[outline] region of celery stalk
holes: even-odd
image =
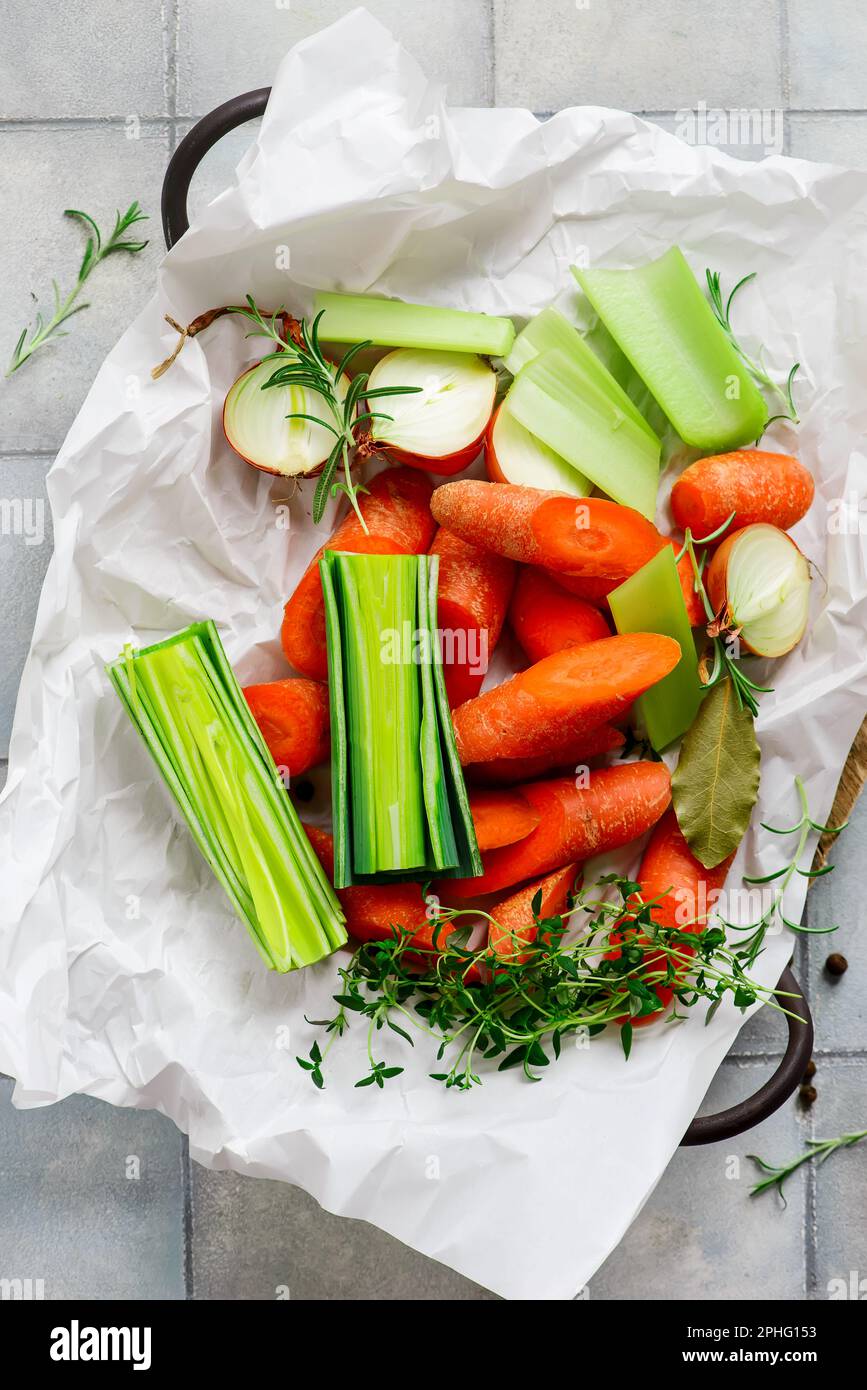
[[[673,548],[666,544],[654,557],[609,595],[609,603],[618,633],[651,632],[674,638],[681,645],[682,659],[671,672],[636,701],[635,708],[638,723],[657,751],[663,750],[691,726],[701,703],[704,691],[699,679],[695,645],[684,601]]]
[[[537,356],[547,351],[559,351],[568,357],[576,372],[580,373],[588,384],[600,391],[631,420],[646,433],[653,444],[659,446],[659,440],[630,397],[591,348],[582,335],[558,309],[549,305],[533,319],[517,337],[504,366],[514,375]]]
[[[347,940],[341,907],[315,856],[230,667],[213,623],[198,623],[162,643],[123,655],[106,670],[129,716],[143,738],[187,822],[198,847],[244,921],[268,967],[283,972],[323,959]]]
[[[322,340],[343,343],[367,342],[380,346],[435,349],[504,357],[510,350],[516,333],[510,319],[485,314],[417,304],[365,295],[342,294],[320,291],[315,296],[314,315],[323,314],[318,334]]]
[[[660,448],[659,440],[640,427],[560,351],[546,351],[531,360],[520,372],[507,397],[512,415],[527,429],[619,503],[634,507],[651,520],[655,514]]]
[[[710,451],[730,450],[758,439],[769,417],[766,404],[740,357],[722,330],[678,246],[656,260],[632,270],[579,270],[573,266],[573,273],[604,324],[685,443]]]
[[[425,878],[434,873],[465,876],[482,871],[447,703],[436,630],[437,557],[411,555],[383,556],[325,552],[320,561],[326,612],[332,740],[332,799],[335,840],[335,882],[340,889],[356,883]]]

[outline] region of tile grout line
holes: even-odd
[[[173,154],[177,144],[178,102],[178,58],[180,15],[179,0],[163,0],[166,52],[165,97],[169,121],[169,155]]]
[[[816,1292],[818,1260],[817,1187],[815,1163],[808,1163],[804,1188],[805,1216],[804,1227],[805,1291],[808,1298]],[[804,976],[808,982],[813,979],[814,945],[812,935],[808,932],[801,939]],[[810,1139],[815,1138],[815,1113],[811,1106],[806,1115],[806,1128]],[[803,925],[810,927],[811,909],[811,900],[808,883],[803,915]],[[819,1029],[817,1019],[814,1015],[814,1054],[822,1055],[817,1045]]]
[[[787,0],[778,0],[778,24],[782,102],[784,112],[790,115],[790,101],[791,95],[789,29]],[[783,155],[790,155],[790,132],[788,119],[784,116],[783,127]]]
[[[496,98],[497,64],[496,60],[497,46],[496,0],[488,0],[487,6],[489,26],[490,60],[488,67],[488,86],[487,93],[489,106],[496,106]]]
[[[189,1137],[182,1133],[181,1158],[181,1173],[183,1202],[182,1225],[183,1247],[183,1275],[186,1302],[193,1300],[194,1294],[193,1218],[192,1197],[192,1163],[189,1147]]]

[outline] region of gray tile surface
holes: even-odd
[[[171,1299],[184,1297],[182,1139],[172,1123],[156,1113],[116,1109],[80,1096],[38,1111],[16,1111],[10,1103],[11,1082],[0,1079],[0,1279],[43,1279],[45,1298],[83,1298]]]
[[[240,92],[271,84],[276,69],[288,49],[300,39],[327,26],[354,7],[343,0],[317,0],[316,4],[295,0],[285,3],[256,2],[240,5],[234,0],[182,0],[178,48],[178,110],[181,115],[199,115]],[[424,0],[368,0],[367,8],[393,32],[433,79],[448,85],[449,100],[455,105],[488,105],[492,99],[490,72],[490,17],[488,0],[437,0],[435,7]]]
[[[117,208],[124,211],[136,198],[151,218],[138,228],[152,243],[140,254],[115,253],[95,268],[81,297],[92,306],[68,322],[69,338],[43,348],[0,387],[0,451],[57,451],[106,353],[153,292],[155,270],[163,251],[159,217],[160,190],[168,152],[168,126],[161,123],[141,125],[138,138],[130,138],[136,129],[122,124],[81,127],[0,127],[0,164],[11,187],[22,191],[19,197],[0,200],[0,242],[4,249],[4,292],[0,300],[0,341],[4,371],[21,329],[40,310],[49,317],[52,311],[52,278],[56,277],[64,294],[74,285],[87,236],[76,221],[63,217],[64,208],[80,208],[94,216],[103,233],[111,230]]]
[[[114,0],[79,0],[75,7],[17,6],[5,22],[0,89],[0,161],[11,191],[0,207],[5,292],[0,303],[0,342],[9,352],[22,325],[45,301],[53,274],[66,286],[78,267],[81,234],[61,217],[64,206],[82,206],[103,224],[135,197],[150,211],[153,244],[143,256],[100,266],[90,285],[93,307],[71,323],[72,337],[0,385],[0,502],[40,498],[44,472],[111,345],[150,293],[161,246],[158,197],[168,152],[193,117],[237,92],[268,82],[289,45],[354,7],[349,0]],[[486,1299],[485,1291],[364,1224],[330,1217],[298,1189],[195,1168],[185,1185],[184,1144],[172,1125],[158,1117],[75,1098],[49,1110],[15,1112],[0,1082],[0,1278],[44,1278],[47,1295],[274,1299],[285,1286],[292,1298]],[[786,110],[786,152],[864,167],[867,144],[867,33],[861,0],[733,0],[722,8],[679,0],[447,0],[367,0],[456,103],[513,104],[544,112],[581,101],[630,107],[683,135],[686,107]],[[833,946],[849,956],[850,972],[834,985],[820,968],[831,943],[818,938],[796,948],[818,1025],[818,1103],[807,1118],[793,1101],[755,1133],[725,1145],[680,1151],[632,1229],[591,1283],[590,1299],[692,1298],[827,1297],[830,1279],[867,1279],[867,1230],[863,1197],[867,1146],[835,1156],[823,1169],[804,1168],[790,1186],[786,1211],[772,1197],[750,1202],[748,1149],[777,1160],[793,1157],[808,1134],[867,1127],[867,1059],[867,1021],[861,880],[867,830],[866,805],[836,851],[840,867],[811,893],[810,922],[841,921]],[[12,510],[0,511],[0,755],[6,748],[12,706],[50,546],[27,544]],[[784,1034],[779,1021],[764,1009],[748,1023],[707,1099],[710,1108],[751,1092],[771,1068]],[[198,209],[226,184],[252,133],[247,126],[210,153],[192,185],[191,206]],[[737,157],[758,158],[767,142],[739,131],[721,144]],[[130,1154],[141,1157],[140,1180],[125,1176]],[[185,1216],[193,1242],[184,1249]]]

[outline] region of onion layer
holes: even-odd
[[[320,471],[335,443],[335,434],[310,420],[285,417],[294,414],[312,415],[330,421],[331,415],[329,405],[321,395],[299,386],[284,386],[262,389],[280,364],[273,359],[258,364],[243,373],[233,384],[226,397],[223,412],[223,430],[228,443],[245,461],[261,471],[280,476],[309,476]],[[346,395],[347,381],[342,376],[337,393],[340,398]]]
[[[715,612],[739,634],[742,644],[750,653],[765,657],[780,657],[793,649],[802,637],[807,625],[811,576],[808,562],[795,543],[785,532],[769,524],[757,523],[739,530],[723,541],[712,558],[707,573],[707,591]]]
[[[486,470],[490,481],[515,484],[563,492],[576,497],[586,496],[589,489],[586,480],[565,460],[536,437],[514,418],[504,402],[496,411],[488,427],[485,440]]]
[[[368,408],[393,418],[372,420],[371,437],[404,463],[439,473],[455,473],[470,463],[479,453],[496,394],[496,375],[492,367],[480,357],[466,353],[398,348],[381,359],[371,371],[368,386],[370,390],[392,387],[419,387],[417,393],[372,399]]]

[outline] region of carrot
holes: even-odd
[[[289,678],[245,687],[243,693],[278,768],[286,770],[291,777],[297,776],[328,758],[330,749],[328,688],[321,683],[303,678]]]
[[[608,724],[603,724],[588,734],[578,736],[574,741],[561,744],[555,752],[537,757],[513,758],[502,758],[470,764],[466,769],[466,776],[476,785],[511,785],[540,778],[556,769],[576,768],[585,765],[589,759],[624,746],[625,738],[621,731]]]
[[[526,837],[540,823],[538,814],[521,793],[507,790],[475,790],[470,792],[469,799],[479,850],[483,851],[516,842]]]
[[[427,904],[422,894],[420,884],[412,882],[375,885],[356,885],[338,890],[337,894],[345,913],[347,930],[355,940],[363,942],[388,940],[395,936],[397,928],[413,929],[412,944],[428,955],[436,949],[433,938],[435,923],[429,918]],[[329,832],[304,823],[304,830],[329,879],[333,878],[333,837]],[[437,944],[441,944],[454,929],[454,924],[446,923],[441,925],[437,935]],[[421,954],[410,962],[419,965],[424,961]]]
[[[662,635],[641,633],[611,637],[553,654],[457,709],[453,715],[458,753],[463,764],[506,758],[555,754],[565,741],[573,739],[617,718],[643,692],[667,675],[681,658],[679,643]]]
[[[520,790],[541,817],[537,828],[518,843],[491,850],[483,856],[484,873],[481,877],[450,880],[444,889],[452,899],[472,898],[502,889],[628,843],[648,830],[661,816],[670,802],[670,777],[664,763],[636,762],[590,771],[587,785],[577,785],[574,777],[528,783]]]
[[[509,560],[464,541],[445,528],[439,528],[429,553],[439,555],[438,606],[438,625],[441,631],[445,682],[450,706],[455,707],[479,693],[491,654],[499,641],[515,579],[515,565]]]
[[[622,581],[558,574],[554,574],[555,583],[574,596],[608,613],[608,596]],[[694,587],[694,575],[689,555],[685,553],[678,562],[678,573],[690,626],[704,626],[707,620],[701,600]],[[681,550],[681,542],[671,537],[669,542],[676,551]],[[664,543],[665,538],[660,536],[660,542]]]
[[[518,561],[539,565],[556,572],[612,579],[625,579],[655,554],[661,545],[658,530],[637,511],[598,497],[571,499],[560,494],[516,485],[463,480],[436,488],[430,505],[436,520],[467,541]]]
[[[672,489],[671,508],[679,528],[689,527],[697,538],[710,534],[723,524],[730,514],[735,513],[729,532],[757,522],[766,522],[786,531],[807,513],[814,497],[814,481],[808,470],[794,457],[755,449],[746,449],[696,460],[682,473]]]
[[[365,533],[354,511],[350,511],[325,544],[315,555],[285,607],[281,635],[283,651],[290,664],[305,676],[322,681],[327,680],[327,666],[324,603],[318,567],[319,559],[325,549],[357,553],[392,554],[425,552],[430,544],[435,527],[429,511],[431,485],[419,471],[404,468],[384,470],[372,481],[368,492],[360,496],[359,505],[370,532]]]
[[[680,829],[674,812],[671,808],[657,824],[645,850],[636,880],[644,903],[655,902],[650,915],[662,926],[699,934],[704,930],[725,881],[734,854],[712,869],[705,869],[692,854]],[[634,1025],[641,1026],[656,1021],[674,997],[674,985],[660,983],[651,986],[661,1002],[659,1010],[632,1020]],[[648,950],[645,962],[645,973],[649,975],[666,968],[666,955]],[[686,956],[694,955],[693,949],[685,944],[677,948]],[[687,963],[675,966],[676,976],[686,974]],[[619,956],[619,948],[606,953],[611,959]],[[612,933],[612,942],[621,935]]]
[[[543,919],[560,915],[566,910],[570,893],[574,887],[579,865],[571,863],[551,874],[533,881],[490,908],[490,915],[494,920],[489,923],[488,940],[489,948],[498,958],[516,964],[525,962],[531,953],[516,949],[519,942],[531,945],[539,934],[536,918]],[[533,903],[537,893],[541,893],[540,906],[534,918]]]
[[[509,623],[516,638],[531,662],[535,662],[558,651],[610,636],[610,628],[598,609],[580,598],[567,594],[540,569],[528,566],[521,569],[509,609]]]

